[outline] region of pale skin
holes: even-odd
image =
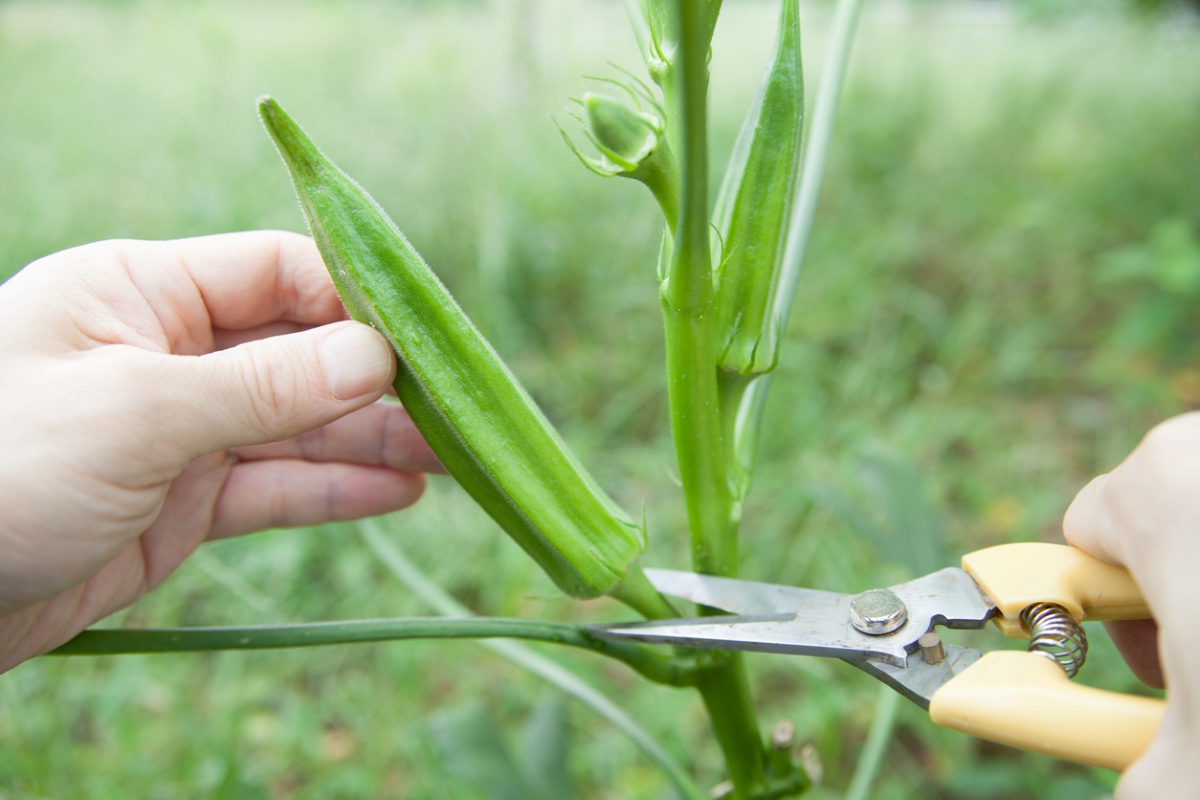
[[[1191,413],[1168,420],[1150,431],[1133,452],[1114,470],[1093,480],[1079,493],[1065,516],[1064,529],[1068,542],[1104,560],[1126,567],[1139,585],[1156,621],[1107,623],[1107,628],[1136,675],[1151,685],[1168,688],[1166,715],[1158,736],[1143,757],[1128,769],[1118,785],[1116,800],[1182,800],[1200,797],[1200,637],[1196,621],[1200,604],[1200,413]]]
[[[167,242],[103,242],[48,256],[0,286],[0,582],[0,672],[53,648],[158,585],[202,542],[261,530],[365,517],[400,509],[417,501],[424,487],[423,472],[443,471],[400,405],[380,400],[394,377],[395,361],[387,342],[369,327],[349,321],[310,239],[286,232],[250,232]],[[1192,618],[1200,603],[1200,414],[1188,414],[1157,426],[1121,465],[1087,485],[1069,508],[1063,527],[1069,542],[1101,558],[1130,569],[1158,622],[1110,623],[1107,628],[1136,674],[1151,685],[1170,685],[1166,718],[1157,740],[1121,779],[1116,800],[1194,798],[1200,776],[1200,641]]]
[[[0,286],[0,627],[0,673],[71,638],[93,622],[129,604],[162,582],[203,542],[275,527],[288,527],[371,516],[406,507],[420,498],[425,472],[442,470],[399,403],[379,401],[395,376],[395,357],[382,335],[348,318],[310,238],[285,232],[249,232],[167,242],[112,241],[88,245],[40,259]]]

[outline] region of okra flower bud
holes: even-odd
[[[585,133],[601,154],[599,159],[582,154],[564,130],[563,138],[583,164],[595,173],[604,177],[621,176],[639,180],[650,189],[658,201],[669,224],[673,229],[678,211],[679,185],[677,171],[665,135],[665,124],[661,115],[642,111],[610,96],[588,92],[580,102],[584,113],[578,117],[584,126]],[[635,93],[627,89],[633,101],[637,102]]]
[[[568,595],[585,598],[612,593],[647,614],[664,615],[670,610],[649,585],[635,562],[646,546],[645,532],[592,479],[527,393],[388,216],[362,188],[327,159],[300,128],[272,99],[259,100],[260,114],[289,169],[310,229],[341,298],[354,318],[374,326],[386,336],[398,355],[397,394],[436,455],[465,489]]]

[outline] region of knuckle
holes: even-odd
[[[1195,485],[1195,481],[1200,475],[1200,413],[1193,412],[1168,419],[1149,431],[1127,462],[1131,471],[1167,490]]]
[[[286,420],[293,419],[300,410],[304,387],[303,370],[284,353],[253,347],[243,347],[240,362],[242,381],[249,391],[252,400],[247,410],[252,418],[248,421],[264,433],[276,431]]]

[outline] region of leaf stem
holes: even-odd
[[[534,640],[586,649],[621,661],[654,682],[677,686],[692,685],[696,679],[695,664],[665,657],[644,647],[599,639],[580,626],[520,619],[431,617],[341,621],[281,625],[147,629],[88,629],[47,655],[60,656],[92,656],[121,654],[270,649],[418,639],[465,639],[500,638]]]

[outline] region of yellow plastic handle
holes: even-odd
[[[968,733],[976,737],[1080,763],[1123,771],[1145,751],[1161,724],[1165,705],[1164,701],[1103,691],[1073,683],[1055,662],[1034,652],[998,651],[988,653],[935,692],[928,711],[937,725]]]
[[[1046,602],[1063,606],[1076,620],[1143,619],[1152,617],[1138,588],[1126,570],[1099,560],[1074,547],[1043,543],[1017,543],[992,547],[963,556],[962,567],[996,605],[1002,616],[995,621],[1005,635],[1015,638],[1029,638],[1019,619],[1021,610],[1035,603]]]

